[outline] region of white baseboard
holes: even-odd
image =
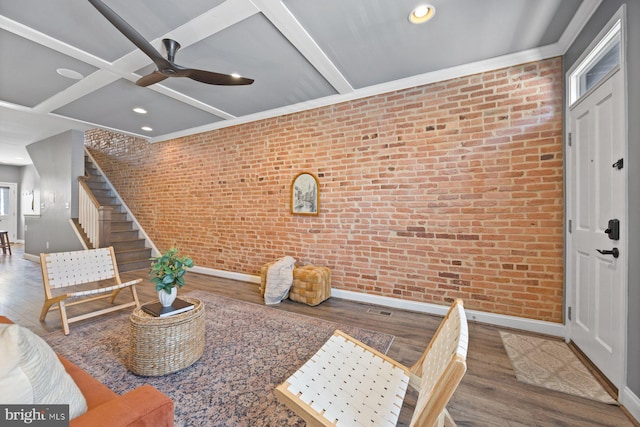
[[[564,337],[564,332],[565,328],[563,324],[536,320],[512,316],[503,315],[467,309],[465,310],[468,320],[504,327],[539,333],[553,336]],[[447,306],[374,295],[365,294],[356,292],[336,289],[332,289],[331,295],[340,298],[361,302],[425,313],[444,316],[448,310]]]
[[[633,416],[636,421],[640,423],[640,398],[633,393],[628,387],[625,387],[619,397],[620,402],[625,408],[631,416]]]
[[[549,322],[472,310],[465,310],[469,320],[504,327],[539,333],[563,338],[565,334],[565,325],[557,323]],[[440,305],[367,294],[356,292],[336,289],[332,289],[331,296],[348,300],[413,311],[444,316],[448,310],[448,307]],[[261,280],[259,276],[201,267],[194,267],[191,271],[202,274],[242,281],[259,284]]]
[[[246,274],[233,272],[222,270],[214,269],[203,267],[194,266],[190,271],[197,273],[224,278],[241,281],[260,284],[260,277]]]
[[[35,262],[40,263],[40,257],[36,255],[33,255],[25,253],[23,255],[23,259],[24,259]]]

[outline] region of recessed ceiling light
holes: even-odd
[[[147,112],[148,111],[143,108],[139,107],[132,108],[135,113],[142,114],[146,114]]]
[[[80,73],[74,70],[69,69],[65,68],[59,68],[55,71],[60,75],[64,77],[75,80],[80,80],[84,78],[84,76]]]
[[[420,5],[413,9],[408,18],[411,23],[416,24],[420,24],[426,22],[432,18],[435,14],[435,7],[430,5]]]
[[[149,132],[153,130],[151,127],[147,126],[144,126],[140,128],[143,130]]]

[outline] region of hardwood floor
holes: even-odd
[[[470,339],[467,363],[469,369],[447,408],[459,426],[632,426],[639,425],[629,419],[620,407],[608,405],[517,382],[499,335],[499,327],[469,322]],[[286,300],[273,309],[294,312],[391,334],[396,337],[388,353],[393,358],[410,366],[421,354],[440,322],[440,317],[384,307],[389,316],[367,311],[375,306],[332,298],[317,306],[311,307]],[[13,255],[0,255],[0,313],[41,335],[56,331],[62,333],[58,314],[52,311],[42,323],[38,320],[43,300],[43,288],[39,264],[23,259],[23,245],[13,245]],[[187,286],[179,291],[183,293],[198,289],[258,304],[263,304],[257,285],[192,273],[187,275]],[[141,277],[146,280],[137,288],[142,302],[155,299],[155,293],[144,269],[120,274],[123,280]],[[408,425],[415,395],[410,393],[402,413],[400,425]],[[87,304],[68,309],[86,310]]]

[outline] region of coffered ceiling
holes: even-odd
[[[228,74],[236,73],[256,80],[250,86],[212,86],[184,78],[172,78],[145,88],[134,85],[136,79],[154,70],[151,60],[118,31],[86,0],[0,0],[0,163],[18,165],[31,164],[24,146],[70,129],[84,130],[99,127],[147,138],[152,142],[436,81],[490,69],[563,54],[601,0],[426,0],[437,11],[430,21],[416,26],[407,17],[420,0],[103,0],[164,55],[161,40],[168,36],[182,45],[174,61],[180,65]],[[82,76],[77,81],[58,74],[59,69],[73,70]],[[143,107],[147,114],[134,114],[133,107]]]

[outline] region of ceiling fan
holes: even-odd
[[[89,2],[127,38],[151,59],[155,64],[158,69],[149,74],[142,77],[136,81],[136,85],[145,87],[162,81],[170,77],[187,77],[193,80],[208,84],[217,85],[250,85],[254,80],[248,78],[202,70],[183,67],[173,62],[180,45],[177,41],[170,39],[162,39],[167,52],[167,58],[165,58],[145,39],[131,26],[110,8],[100,0],[89,0]]]

